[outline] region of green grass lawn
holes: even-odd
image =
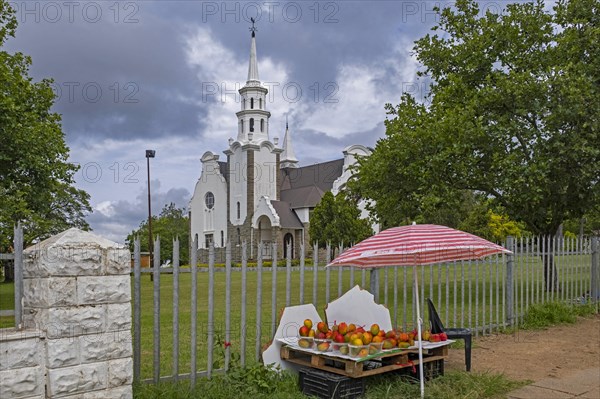
[[[0,310],[14,310],[14,284],[9,283],[0,282]],[[4,317],[0,316],[0,328],[14,327],[14,316]]]

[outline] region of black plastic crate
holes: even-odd
[[[442,359],[432,361],[423,363],[423,369],[426,381],[439,377],[444,375],[444,360]],[[416,363],[413,367],[408,367],[401,370],[401,374],[414,378],[415,380],[419,380],[419,374],[420,376],[419,367]]]
[[[350,399],[359,398],[364,393],[364,383],[363,378],[356,379],[327,372],[311,369],[301,369],[299,382],[301,391],[305,394],[315,396],[324,399]]]

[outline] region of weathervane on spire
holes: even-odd
[[[252,37],[256,36],[255,35],[256,30],[257,32],[257,28],[255,26],[255,22],[256,22],[254,18],[252,17],[251,16],[252,27],[248,29],[252,32]]]

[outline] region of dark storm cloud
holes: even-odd
[[[235,114],[223,115],[213,98],[203,103],[203,64],[210,64],[210,59],[191,65],[186,47],[199,31],[218,42],[218,48],[234,54],[233,63],[247,65],[249,50],[249,16],[255,16],[255,4],[263,7],[258,26],[258,60],[272,60],[270,72],[259,70],[262,81],[274,83],[273,66],[281,69],[288,82],[274,82],[279,84],[296,83],[304,90],[301,102],[272,105],[272,135],[283,137],[284,113],[289,112],[297,156],[303,165],[341,158],[343,148],[351,144],[373,145],[383,134],[383,102],[401,98],[397,76],[409,57],[406,44],[427,33],[434,21],[431,9],[435,3],[400,1],[277,1],[271,2],[201,1],[113,1],[65,2],[28,0],[15,2],[19,24],[16,38],[8,41],[3,50],[20,51],[33,57],[31,73],[35,80],[52,76],[57,96],[55,110],[63,115],[63,126],[74,158],[83,165],[93,161],[105,167],[138,159],[144,148],[162,149],[166,142],[177,143],[159,155],[174,161],[160,174],[165,192],[153,194],[154,213],[158,213],[164,204],[173,201],[179,206],[186,206],[190,195],[187,190],[171,186],[186,186],[181,173],[190,169],[188,165],[177,164],[178,159],[196,159],[218,140],[215,131],[229,123],[235,129]],[[97,232],[115,240],[121,240],[146,217],[145,193],[98,183],[93,190],[92,204],[98,209],[87,219]],[[339,84],[338,107],[327,108],[323,102],[329,83]],[[230,69],[231,65],[218,65],[217,78]],[[227,146],[226,138],[212,150],[219,152]],[[198,174],[188,176],[191,188]],[[107,169],[105,176],[113,176],[114,169]],[[237,78],[242,85],[246,79],[243,74]],[[365,73],[356,79],[352,71]],[[62,14],[52,13],[57,6]]]
[[[424,29],[423,19],[413,7],[399,2],[379,1],[366,3],[357,1],[312,3],[308,2],[123,2],[118,6],[110,2],[71,2],[75,7],[59,2],[14,2],[20,24],[16,39],[9,41],[8,49],[22,51],[33,56],[32,74],[37,78],[54,77],[57,96],[56,111],[64,115],[63,122],[68,140],[79,140],[94,137],[131,139],[160,137],[166,134],[187,137],[198,137],[204,133],[202,124],[206,111],[202,103],[202,89],[194,70],[187,65],[183,41],[192,26],[208,27],[223,45],[232,50],[242,61],[247,57],[249,17],[256,16],[257,5],[262,7],[258,23],[259,56],[280,60],[290,67],[290,79],[305,88],[336,81],[336,63],[368,61],[382,56],[400,35],[398,31]],[[263,80],[269,81],[269,76],[262,76]]]
[[[87,219],[92,228],[108,238],[118,242],[123,242],[130,231],[138,226],[142,221],[147,220],[148,211],[147,204],[147,192],[141,188],[134,201],[120,200],[99,205]],[[190,194],[188,190],[183,188],[171,188],[165,192],[160,190],[160,181],[156,180],[152,180],[151,184],[152,188],[152,212],[154,216],[159,215],[164,206],[173,203],[179,208],[183,208],[187,209],[187,205],[190,199]]]
[[[135,17],[138,22],[125,24],[113,22],[108,3],[96,3],[102,5],[104,19],[92,24],[82,18],[76,18],[72,24],[65,18],[51,24],[42,17],[38,23],[32,16],[21,17],[16,39],[9,41],[7,50],[20,51],[33,56],[32,75],[37,79],[52,76],[57,99],[54,110],[64,115],[63,124],[68,139],[87,138],[91,136],[110,138],[158,137],[167,134],[190,136],[197,135],[200,125],[202,109],[195,104],[196,92],[194,73],[187,68],[179,34],[179,26],[145,11],[142,3]]]

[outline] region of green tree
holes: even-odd
[[[309,228],[309,234],[312,240],[319,243],[319,246],[325,247],[328,242],[333,245],[357,243],[373,234],[370,223],[367,219],[361,219],[360,211],[357,205],[357,201],[349,197],[345,193],[341,192],[334,196],[331,192],[327,192],[313,211]]]
[[[434,31],[416,42],[414,51],[423,68],[419,75],[431,77],[430,103],[427,107],[405,94],[397,107],[386,106],[393,119],[386,121],[386,137],[377,143],[373,156],[359,160],[357,193],[376,202],[375,209],[381,220],[397,219],[419,211],[428,196],[436,195],[454,202],[460,190],[471,190],[489,197],[494,205],[502,208],[512,220],[523,222],[528,230],[535,234],[554,234],[565,219],[578,219],[598,203],[600,196],[600,139],[598,122],[600,114],[599,90],[600,84],[600,3],[596,0],[559,0],[550,12],[546,10],[543,2],[508,4],[502,16],[488,12],[482,17],[477,3],[470,0],[457,0],[455,9],[443,9]],[[545,258],[547,290],[556,288],[556,276],[550,258]]]
[[[0,218],[0,253],[9,248],[14,224],[20,221],[24,226],[25,246],[73,226],[89,230],[85,217],[90,210],[88,193],[74,187],[74,175],[79,167],[68,161],[69,153],[61,126],[61,116],[50,111],[55,99],[49,78],[35,83],[29,75],[31,59],[19,52],[12,54],[0,50],[0,134]],[[9,37],[14,37],[17,23],[14,11],[5,0],[0,0],[0,49]]]
[[[176,207],[175,203],[171,203],[165,205],[158,216],[152,216],[152,231],[154,239],[159,235],[161,243],[160,257],[160,261],[173,260],[173,239],[178,238],[180,245],[180,264],[187,263],[189,258],[189,219],[186,213],[185,209]],[[144,220],[138,229],[132,231],[126,238],[126,242],[133,253],[135,238],[140,237],[140,250],[143,252],[148,252],[148,221]]]

